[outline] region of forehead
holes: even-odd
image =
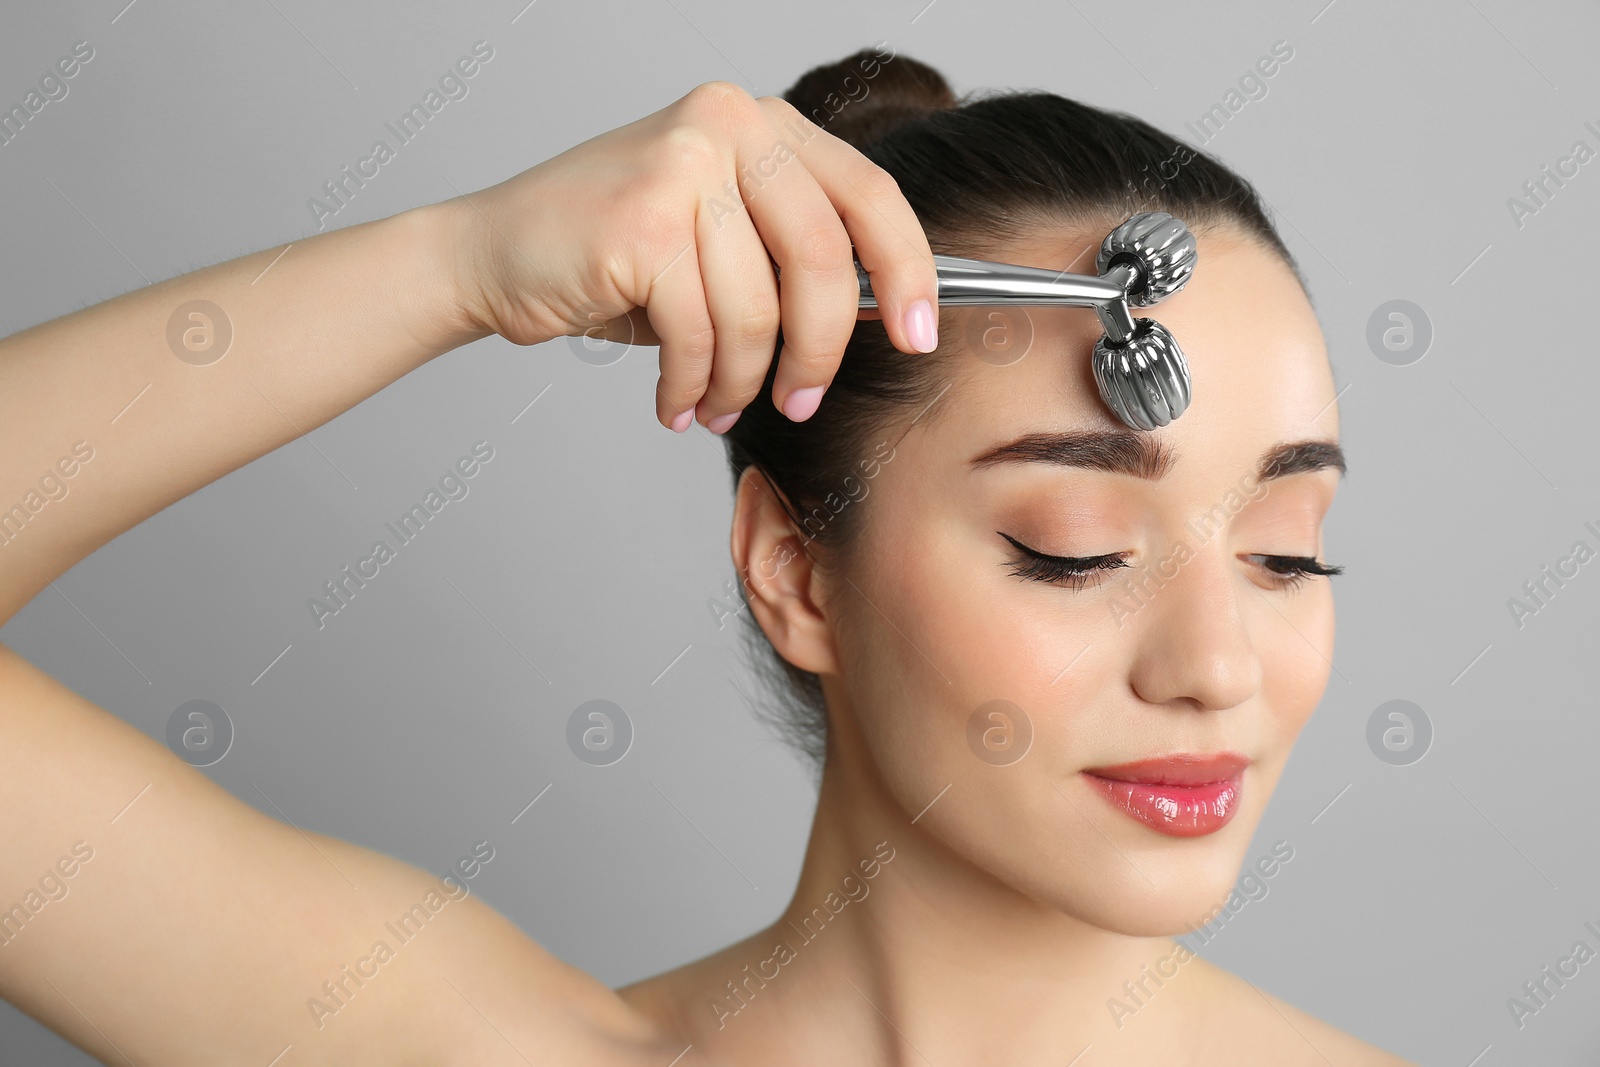
[[[1196,231],[1197,262],[1189,283],[1178,293],[1133,314],[1155,318],[1170,331],[1187,358],[1192,382],[1192,404],[1175,422],[1148,433],[1178,454],[1177,472],[1203,466],[1230,480],[1255,469],[1258,456],[1276,443],[1317,438],[1338,440],[1338,408],[1324,340],[1314,312],[1293,273],[1274,251],[1232,232]],[[1125,429],[1099,396],[1089,357],[1102,332],[1092,308],[997,308],[963,307],[941,311],[941,339],[954,346],[946,375],[950,386],[939,402],[940,438],[964,459],[1024,432],[1072,429]],[[1103,237],[1056,230],[975,253],[982,258],[1094,274],[1094,256]]]

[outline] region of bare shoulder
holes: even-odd
[[[602,983],[542,948],[472,889],[466,861],[487,862],[493,854],[475,849],[447,879],[381,852],[289,823],[241,800],[147,735],[0,645],[0,810],[14,815],[0,835],[0,909],[0,977],[0,996],[103,1061],[202,1067],[219,1062],[424,1065],[667,1064],[677,1053],[648,1020]],[[65,968],[69,960],[92,960],[93,966]],[[278,804],[258,788],[270,812]]]
[[[440,903],[438,916],[427,921],[424,933],[394,950],[395,962],[372,967],[383,976],[347,993],[351,1041],[367,1052],[382,1050],[387,1063],[436,1067],[543,1067],[557,1065],[611,1064],[620,1067],[663,1067],[684,1050],[674,1035],[594,976],[554,955],[477,894]],[[367,908],[367,925],[386,916],[401,916],[377,928],[398,938],[407,933],[405,902],[421,899],[436,878],[389,857],[330,837],[312,835],[323,852],[347,871],[370,901],[387,900],[387,905]],[[349,1063],[361,1058],[342,1054],[314,1062]]]
[[[1218,1049],[1224,1039],[1236,1048],[1242,1039],[1263,1063],[1348,1067],[1417,1067],[1414,1063],[1360,1039],[1308,1013],[1252,983],[1202,959],[1202,972],[1220,1002],[1228,1007],[1216,1014]]]

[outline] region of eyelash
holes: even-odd
[[[1094,572],[1127,567],[1126,554],[1117,553],[1088,557],[1059,557],[1037,552],[1001,531],[996,531],[1022,553],[1022,558],[1007,561],[1017,569],[1010,573],[1018,577],[1080,589],[1087,584]],[[1311,557],[1254,554],[1271,573],[1274,584],[1283,589],[1294,588],[1315,575],[1331,576],[1341,574],[1344,567],[1325,565]]]
[[[1012,572],[1017,577],[1055,584],[1065,584],[1076,589],[1087,584],[1093,572],[1128,567],[1125,556],[1117,553],[1090,557],[1060,557],[1039,553],[1006,534],[996,531],[1022,553],[1022,557],[1008,562],[1017,569]]]
[[[1343,573],[1343,566],[1325,565],[1311,557],[1259,555],[1255,557],[1265,561],[1265,566],[1274,574],[1273,581],[1281,588],[1288,588],[1299,585],[1315,575],[1335,576]]]

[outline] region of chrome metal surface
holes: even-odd
[[[1130,308],[1150,306],[1184,288],[1198,260],[1194,236],[1182,222],[1165,212],[1143,212],[1130,217],[1107,235],[1095,260],[1099,276],[1075,274],[1043,268],[935,254],[939,306],[1077,306],[1095,309],[1105,335],[1095,346],[1091,363],[1102,398],[1124,424],[1144,431],[1168,424],[1186,410],[1193,392],[1187,361],[1171,333],[1151,318],[1133,318]],[[856,263],[861,309],[878,309],[868,272]]]

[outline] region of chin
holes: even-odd
[[[981,816],[986,825],[1012,827],[1005,836],[979,834],[977,824],[949,843],[994,878],[1055,911],[1106,930],[1133,937],[1177,936],[1193,932],[1214,919],[1237,887],[1272,784],[1249,779],[1240,804],[1226,824],[1211,832],[1180,835],[1160,832],[1121,811],[1085,781],[1047,792],[1058,801],[1069,800],[1071,804],[1035,806],[1014,795]]]
[[[1073,786],[1059,790],[1073,801],[1080,846],[1087,850],[1063,874],[1057,907],[1103,928],[1132,936],[1174,936],[1193,932],[1214,920],[1245,879],[1252,877],[1247,854],[1277,781],[1281,760],[1271,759],[1241,769],[1226,818],[1191,817],[1190,811],[1166,819],[1147,805],[1126,802],[1126,793],[1139,787],[1107,781],[1085,771]],[[1199,808],[1204,809],[1215,797],[1199,786]],[[1182,798],[1185,787],[1174,787]],[[1171,806],[1165,799],[1155,807]]]
[[[1165,855],[1151,850],[1134,860],[1140,868],[1135,872],[1113,854],[1110,864],[1122,866],[1124,872],[1108,878],[1104,886],[1062,886],[1054,903],[1059,910],[1100,928],[1135,937],[1177,936],[1190,933],[1210,922],[1235,889],[1249,838],[1247,829],[1240,845],[1209,839],[1191,839],[1183,845],[1184,852]],[[1073,880],[1081,881],[1081,870]]]

